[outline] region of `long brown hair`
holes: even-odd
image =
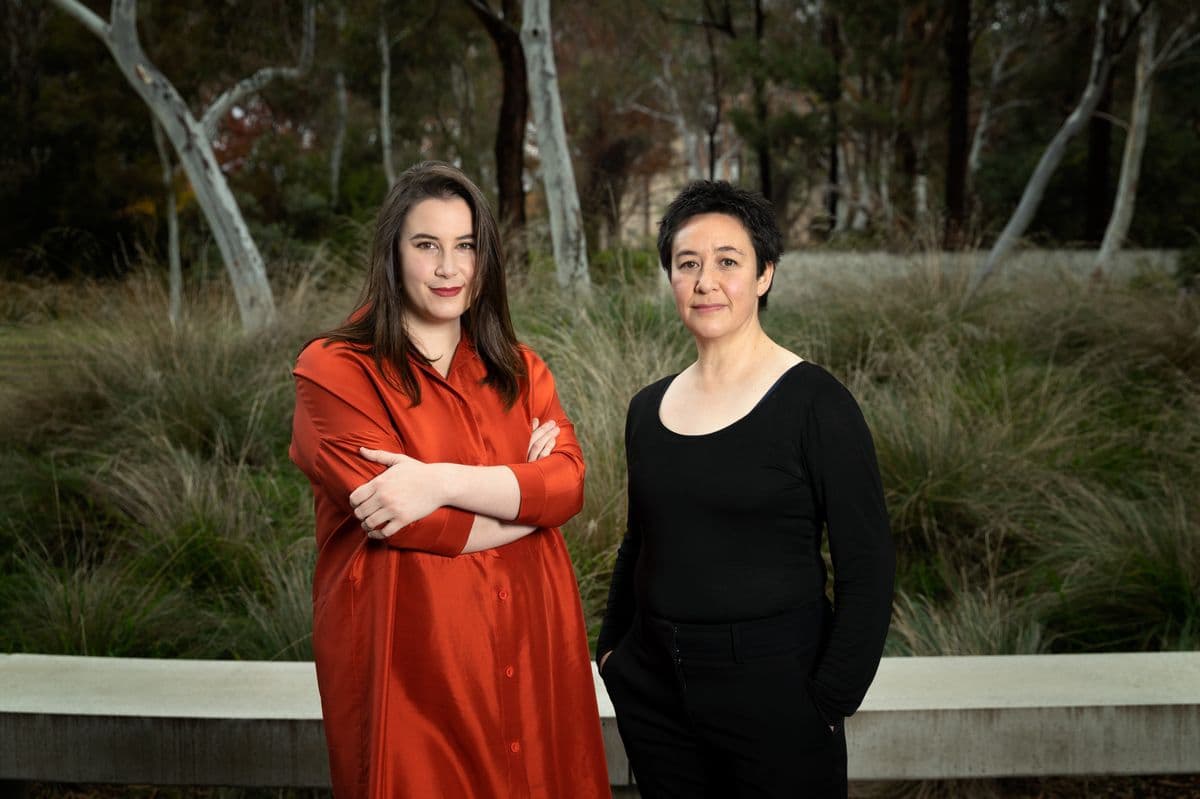
[[[404,325],[409,304],[403,288],[398,243],[407,214],[418,203],[426,199],[462,198],[471,209],[475,242],[475,266],[470,301],[461,321],[486,368],[484,383],[492,385],[509,408],[515,402],[525,370],[509,314],[503,260],[496,221],[480,189],[458,169],[444,162],[427,161],[414,165],[401,174],[387,196],[378,214],[369,267],[356,312],[340,327],[326,334],[327,339],[361,346],[371,353],[385,380],[408,396],[413,406],[421,402],[421,392],[409,357],[430,362],[414,345]]]

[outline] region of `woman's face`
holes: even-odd
[[[770,287],[775,265],[768,263],[761,277],[756,275],[757,257],[748,232],[738,219],[722,213],[706,213],[689,218],[673,238],[670,280],[678,312],[685,325],[698,338],[715,339],[741,329],[757,319],[758,300]]]
[[[398,245],[403,289],[406,296],[411,323],[421,326],[434,326],[458,321],[470,304],[476,260],[472,213],[467,203],[459,197],[447,198],[428,198],[417,203],[409,211],[403,224]]]

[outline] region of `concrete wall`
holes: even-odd
[[[1200,773],[1200,652],[1085,655],[915,658],[886,658],[860,712],[847,722],[851,780],[932,779],[1008,776]],[[0,655],[0,780],[160,784],[317,787],[329,784],[313,664]],[[596,683],[611,784],[628,787],[632,779],[607,695],[597,676]]]

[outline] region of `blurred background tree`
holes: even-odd
[[[655,2],[555,0],[552,11],[564,116],[590,254],[646,243],[667,199],[688,179],[710,176],[765,190],[774,201],[794,247],[827,240],[833,245],[908,250],[931,243],[988,244],[1008,219],[1040,154],[1076,103],[1087,76],[1098,0],[1008,0],[800,2],[796,0],[659,0]],[[509,227],[511,247],[524,252],[526,219],[543,247],[546,211],[522,70],[519,49],[520,3],[501,0],[430,4],[406,0],[340,0],[319,7],[314,66],[301,81],[273,81],[232,107],[217,126],[212,144],[266,262],[302,259],[311,248],[369,222],[394,172],[419,159],[440,158],[460,165],[492,195]],[[146,257],[163,261],[168,245],[162,170],[147,113],[93,35],[49,3],[3,0],[0,9],[8,53],[0,71],[0,275],[112,277]],[[139,22],[146,53],[200,115],[222,90],[266,64],[292,64],[300,47],[299,2],[248,0],[234,3],[142,3]],[[1187,166],[1200,158],[1200,65],[1194,39],[1155,74],[1129,246],[1182,248],[1193,244],[1200,189]],[[1117,57],[1087,128],[1070,142],[1024,237],[1044,246],[1097,245],[1109,221],[1136,84],[1137,32]],[[182,258],[189,279],[214,272],[215,253],[186,180],[176,176]],[[1161,44],[1172,31],[1196,24],[1188,3],[1155,0]],[[1146,3],[1111,0],[1112,16],[1127,23]],[[103,18],[108,3],[86,4]]]

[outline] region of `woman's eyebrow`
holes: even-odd
[[[410,235],[410,240],[423,239],[431,239],[436,241],[438,237],[430,233],[418,232]],[[468,233],[457,236],[455,240],[470,240],[475,238],[474,233]]]

